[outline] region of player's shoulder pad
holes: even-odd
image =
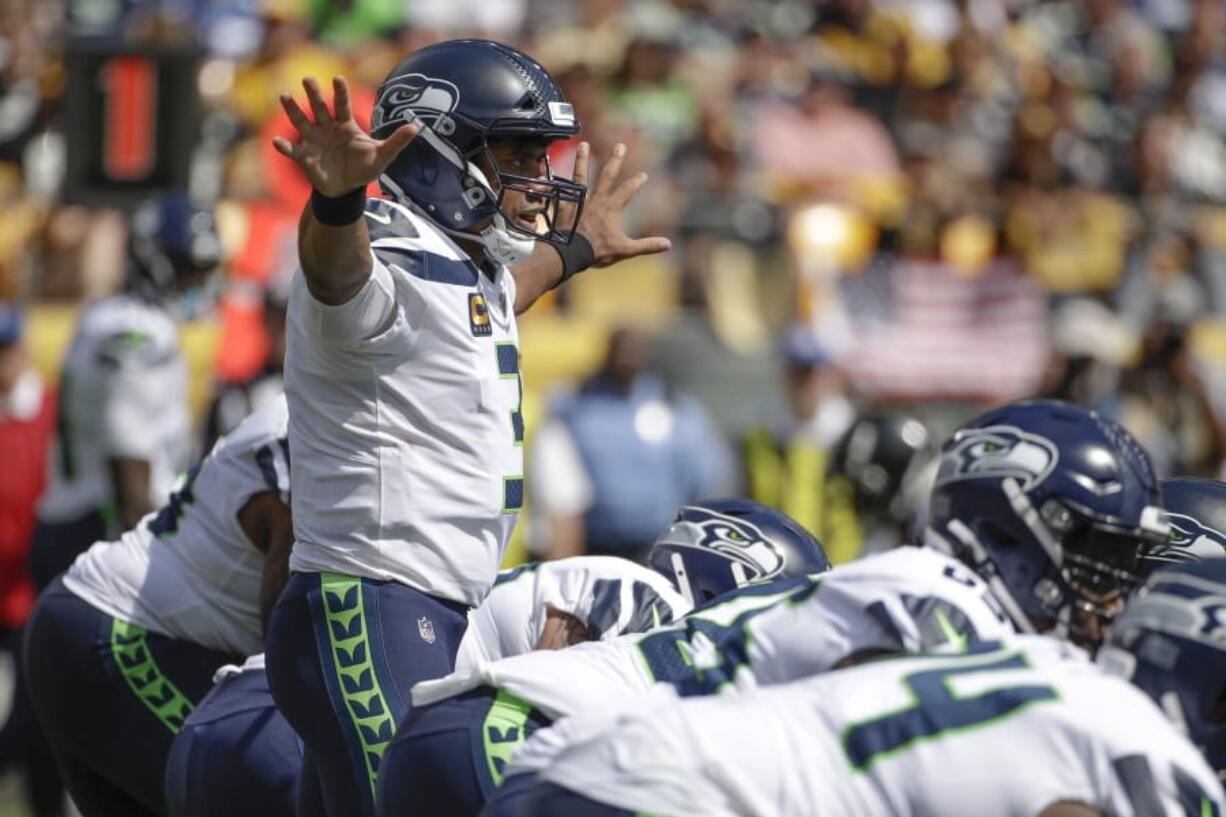
[[[415,238],[419,236],[419,232],[405,208],[389,199],[367,199],[365,217],[371,242],[373,243],[382,239],[405,238]]]

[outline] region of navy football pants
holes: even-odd
[[[530,776],[517,776],[508,779],[507,792],[501,794],[481,813],[481,817],[636,817],[635,812],[605,805],[551,783],[531,783],[535,779]]]
[[[174,741],[166,768],[166,802],[168,817],[294,817],[299,771],[304,757],[300,740],[275,706],[264,670],[249,669],[221,680],[189,717]]]
[[[502,770],[516,748],[533,732],[550,724],[549,719],[507,693],[483,687],[428,706],[414,708],[400,726],[384,758],[378,788],[378,817],[400,817],[411,814],[475,817],[502,782]]]
[[[26,631],[26,674],[34,709],[72,797],[85,817],[163,815],[164,768],[173,739],[194,707],[210,689],[215,670],[236,658],[184,641],[157,635],[101,612],[63,587],[58,578],[42,593]]]
[[[266,649],[269,682],[276,704],[305,743],[306,755],[299,792],[298,815],[319,812],[317,800],[323,799],[322,813],[332,817],[374,817],[374,794],[381,761],[398,724],[409,710],[411,686],[420,681],[441,677],[452,671],[458,646],[467,625],[467,608],[461,604],[439,600],[397,582],[384,582],[332,573],[293,573],[270,620]]]

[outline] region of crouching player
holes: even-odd
[[[174,737],[211,685],[217,668],[263,650],[263,624],[285,580],[292,525],[288,503],[289,464],[286,452],[287,407],[280,398],[249,417],[188,475],[167,505],[114,542],[97,542],[42,594],[26,633],[27,673],[34,707],[74,801],[84,815],[162,815],[164,768]]]
[[[469,614],[469,626],[459,648],[457,664],[464,667],[540,649],[557,649],[582,641],[609,638],[669,623],[689,610],[689,605],[664,576],[623,558],[582,556],[550,562],[529,564],[500,573],[484,603]],[[169,817],[294,817],[302,744],[277,708],[269,690],[262,654],[223,674],[216,687],[202,702],[175,739],[166,771],[166,800]]]
[[[487,810],[488,817],[624,817],[646,812],[661,817],[798,817],[827,813],[853,817],[913,817],[936,814],[946,817],[1126,817],[1221,814],[1226,802],[1220,783],[1203,758],[1142,691],[1094,666],[1081,651],[1047,636],[1019,636],[1008,642],[980,642],[961,654],[931,654],[880,661],[742,695],[660,700],[593,730],[582,715],[536,735],[523,749],[523,759],[533,758],[536,740],[562,741],[516,811]],[[1215,676],[1218,690],[1226,680],[1226,671]]]
[[[378,814],[390,816],[413,812],[456,816],[477,814],[502,781],[502,768],[527,735],[569,710],[573,696],[601,702],[603,689],[624,689],[617,664],[597,662],[584,665],[576,675],[565,674],[577,666],[566,662],[564,674],[552,677],[549,686],[569,689],[574,695],[557,704],[549,694],[519,696],[484,681],[484,668],[501,666],[501,661],[480,661],[442,680],[427,683],[440,689],[435,705],[420,707],[415,691],[413,706],[384,758],[379,779]],[[764,607],[791,592],[813,586],[807,576],[828,570],[829,563],[819,543],[790,518],[777,511],[747,500],[721,500],[684,508],[654,546],[652,563],[670,565],[668,576],[678,578],[677,589],[690,599],[722,598],[716,616],[727,616],[730,605],[738,611]],[[547,656],[564,656],[583,648],[612,646],[623,638],[550,653],[532,653],[550,667]]]

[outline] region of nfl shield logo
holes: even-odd
[[[418,619],[417,623],[419,634],[423,641],[429,644],[435,643],[436,637],[432,621],[427,617],[423,616]]]

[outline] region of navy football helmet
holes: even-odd
[[[447,233],[482,243],[488,254],[501,263],[514,264],[531,252],[537,239],[566,244],[572,239],[586,193],[585,186],[553,177],[547,159],[542,176],[517,174],[499,168],[489,143],[504,140],[552,140],[568,138],[580,130],[574,112],[547,71],[529,56],[511,47],[486,40],[464,39],[438,43],[412,53],[392,70],[379,89],[371,124],[374,138],[386,138],[406,122],[415,120],[423,127],[417,137],[392,161],[379,180],[383,189],[399,201],[413,204]],[[503,211],[503,199],[508,190],[521,192],[543,204],[536,231],[528,229]],[[562,224],[558,221],[564,209],[573,214]],[[493,171],[494,178],[487,178],[479,163]]]
[[[987,412],[960,429],[945,443],[932,495],[925,541],[964,561],[985,579],[1021,632],[1050,629],[1087,647],[1097,647],[1102,627],[1136,584],[1140,549],[1164,542],[1170,530],[1161,507],[1161,491],[1146,453],[1120,425],[1083,408],[1053,400],[1016,402]]]
[[[1100,652],[1099,663],[1106,669],[1126,677],[1153,699],[1201,750],[1210,765],[1220,773],[1226,769],[1226,558],[1214,558],[1168,566],[1152,574],[1114,623],[1108,642]]]
[[[193,286],[203,284],[208,275],[216,269],[221,260],[221,243],[213,212],[192,202],[185,193],[166,192],[147,199],[134,210],[129,221],[128,254],[129,289],[145,299],[156,302],[165,302]]]
[[[772,579],[821,573],[830,569],[830,562],[820,542],[788,515],[760,503],[746,499],[722,499],[683,506],[667,529],[657,538],[647,557],[649,566],[666,577],[691,604],[696,606],[745,584]]]
[[[1170,564],[1217,557],[1226,557],[1226,483],[1217,480],[1200,478],[1174,478],[1161,481],[1164,503],[1171,529],[1168,542],[1144,549],[1141,559],[1141,572],[1146,574]]]

